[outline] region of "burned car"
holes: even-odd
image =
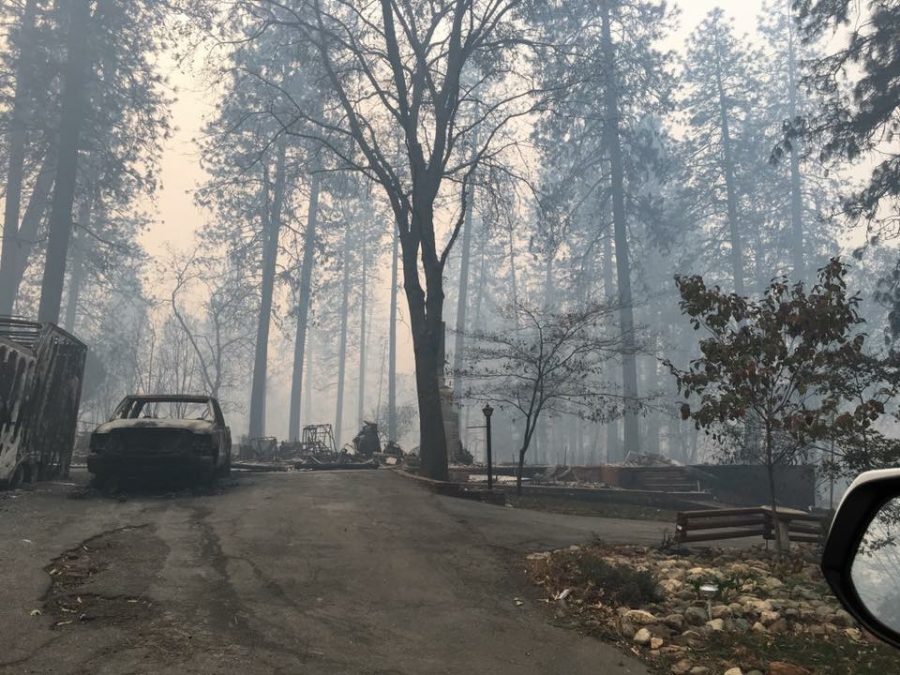
[[[126,397],[117,407],[110,420],[100,425],[91,435],[88,467],[96,485],[101,486],[111,478],[137,478],[150,474],[206,480],[229,475],[231,466],[231,436],[216,398],[204,395],[132,395]]]

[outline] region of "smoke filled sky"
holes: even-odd
[[[586,458],[622,459],[622,449],[673,452],[686,463],[711,453],[679,419],[683,386],[662,364],[691,363],[700,348],[691,324],[687,278],[754,300],[769,291],[803,295],[820,275],[845,275],[882,347],[894,339],[900,296],[885,295],[898,264],[894,192],[900,176],[887,161],[900,151],[881,112],[895,113],[896,101],[871,83],[891,76],[891,59],[876,47],[893,41],[899,19],[863,2],[843,24],[830,6],[794,13],[795,0],[642,0],[553,4],[520,14],[519,0],[501,0],[497,16],[479,4],[436,11],[431,2],[393,3],[385,16],[377,3],[257,0],[111,3],[95,13],[91,2],[57,3],[29,2],[0,4],[6,18],[8,77],[0,83],[7,116],[8,202],[0,280],[0,311],[56,321],[94,346],[98,373],[89,416],[105,417],[121,391],[211,391],[221,398],[238,433],[296,439],[304,423],[332,423],[342,441],[352,437],[365,419],[378,420],[406,448],[461,447],[439,429],[449,390],[464,412],[479,416],[484,401],[496,401],[503,446],[525,454],[541,410],[550,412],[540,462],[574,447]],[[514,383],[522,378],[547,392],[544,364],[535,379],[523,376],[522,356],[555,357],[562,352],[537,343],[558,334],[584,342],[555,374],[557,409]],[[800,144],[784,142],[786,118],[803,125]],[[370,182],[346,165],[366,160]],[[580,312],[585,318],[576,330],[558,330]],[[850,59],[845,72],[829,72],[834,59]],[[333,144],[324,157],[309,142]],[[42,124],[19,124],[33,111]],[[418,37],[420,17],[431,22]]]
[[[162,70],[167,77],[176,100],[172,108],[173,134],[164,147],[161,165],[162,188],[146,208],[154,224],[143,234],[142,243],[149,254],[161,261],[166,261],[170,249],[186,251],[197,245],[193,235],[213,215],[194,204],[194,190],[205,181],[197,139],[202,136],[205,120],[215,115],[219,95],[218,82],[212,82],[204,70],[204,62],[217,56],[214,46],[212,53],[202,49],[192,63],[178,64],[171,55],[163,55]],[[661,46],[683,55],[689,37],[710,11],[720,6],[733,21],[737,33],[756,41],[759,18],[766,7],[787,7],[792,0],[750,0],[723,2],[719,0],[682,0],[673,4],[678,8],[677,28]],[[289,367],[273,368],[268,384],[267,428],[277,435],[283,435],[288,413]],[[372,320],[375,327],[370,351],[374,362],[384,358],[383,330],[388,305],[389,283],[386,269],[379,269],[372,280]],[[398,371],[407,376],[414,371],[412,343],[410,331],[401,327],[398,333]],[[171,281],[167,275],[155,273],[159,276],[149,280],[148,289],[159,298],[166,298]],[[371,393],[367,406],[372,407],[383,398],[383,377],[373,370],[370,383]],[[312,413],[315,418],[329,419],[333,399],[316,395]],[[864,238],[864,229],[850,233],[846,229],[838,236],[843,248],[857,247]],[[273,353],[290,353],[290,335],[278,331],[271,339],[281,344]],[[843,169],[846,176],[864,178],[872,167],[857,166]],[[407,325],[405,301],[399,307],[399,325]],[[457,249],[450,261],[450,275],[455,272],[459,259]],[[187,290],[182,297],[200,302],[204,299]],[[243,427],[243,420],[237,415],[237,428]]]
[[[214,97],[207,82],[189,69],[170,63],[165,67],[171,84],[176,90],[177,101],[171,110],[176,131],[165,147],[162,162],[162,189],[148,207],[156,224],[144,235],[143,244],[151,255],[161,254],[168,245],[183,248],[190,246],[193,233],[208,215],[193,204],[193,190],[205,178],[200,163],[199,151],[194,141],[202,132],[203,120],[215,104]],[[674,4],[680,10],[679,29],[666,47],[681,51],[688,36],[708,12],[717,7],[722,7],[735,22],[738,32],[753,33],[764,4],[762,0],[750,0],[723,2],[719,0],[683,0]]]

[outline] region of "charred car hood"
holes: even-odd
[[[211,433],[214,428],[213,422],[204,420],[170,419],[141,419],[118,419],[107,422],[97,427],[94,433],[99,434],[107,433],[117,430],[128,430],[137,429],[148,431],[156,429],[165,430],[182,430],[200,434]]]

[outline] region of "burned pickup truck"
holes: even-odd
[[[229,475],[231,464],[231,436],[216,398],[203,395],[130,395],[119,404],[109,421],[96,428],[91,437],[88,464],[95,485],[102,486],[112,479],[151,477],[182,478],[206,481]]]

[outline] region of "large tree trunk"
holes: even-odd
[[[552,433],[554,424],[550,424],[546,421],[539,426],[534,421],[537,431],[535,440],[534,459],[535,464],[551,462],[551,447],[553,456],[553,463],[558,464],[559,445],[550,440],[557,441],[557,435]],[[543,310],[549,312],[555,301],[554,267],[555,251],[551,251],[546,256],[544,275],[544,296],[542,300]]]
[[[694,426],[690,427],[691,440],[689,460],[689,464],[696,464],[698,461],[698,455],[700,436],[699,430]]]
[[[265,428],[268,346],[279,236],[286,183],[285,169],[286,142],[283,136],[278,144],[273,198],[270,211],[267,198],[263,200],[263,226],[262,277],[260,303],[257,324],[254,365],[252,377],[248,434],[250,438],[259,438],[265,435]],[[262,190],[268,191],[267,183]]]
[[[441,366],[438,355],[441,325],[436,326],[432,317],[424,311],[424,302],[409,298],[411,293],[407,292],[410,309],[416,371],[417,399],[419,410],[420,436],[420,455],[422,468],[425,475],[435,480],[446,480],[448,475],[448,463],[446,441],[440,397],[438,370]]]
[[[77,177],[79,140],[86,113],[85,81],[87,74],[87,44],[91,5],[90,0],[70,0],[70,17],[67,38],[67,57],[64,76],[57,167],[49,227],[47,249],[38,318],[42,322],[58,323],[65,275],[65,267],[72,227],[72,209]]]
[[[474,322],[474,326],[481,326],[483,302],[486,290],[486,232],[486,224],[482,223],[482,236],[479,247],[480,253],[478,266],[477,285],[475,295]],[[516,298],[514,293],[512,299],[513,304],[516,305]],[[512,273],[512,279],[515,280],[515,272],[513,268]]]
[[[398,276],[399,250],[399,237],[395,225],[392,248],[391,280],[389,318],[388,395],[388,441],[398,442],[397,431],[396,386],[397,372],[397,328]]]
[[[805,281],[805,267],[802,182],[798,145],[800,139],[796,138],[791,141],[790,158],[791,198],[791,247],[794,281]],[[797,116],[797,64],[794,37],[794,24],[789,9],[788,28],[788,65],[789,109],[790,119],[794,120]]]
[[[348,323],[350,284],[350,267],[351,263],[350,250],[350,225],[346,222],[343,249],[342,301],[340,314],[341,322],[338,357],[338,373],[334,431],[336,447],[340,449],[342,445],[343,412],[344,400]]]
[[[660,441],[661,429],[661,423],[659,411],[651,410],[646,418],[646,431],[645,448],[647,453],[661,455],[661,445]],[[659,371],[657,359],[653,358],[645,370],[648,375],[646,383],[646,389],[652,391],[656,384],[663,380],[662,375]]]
[[[69,275],[69,280],[67,292],[66,309],[65,317],[63,325],[69,333],[75,334],[78,311],[78,306],[84,275],[84,252],[73,247],[70,251],[71,267]]]
[[[311,174],[310,193],[306,227],[304,233],[303,252],[297,314],[297,323],[293,361],[288,436],[290,441],[297,441],[300,437],[300,420],[304,357],[308,318],[311,301],[311,283],[314,259],[320,185],[319,174],[315,171]]]
[[[310,326],[307,331],[305,343],[305,369],[303,373],[304,381],[302,385],[307,392],[312,392],[314,380],[315,350],[317,343],[316,331]],[[302,405],[301,420],[305,420],[305,424],[310,424],[313,417],[313,397],[311,394],[302,398]]]
[[[613,267],[612,235],[603,237],[603,272],[604,294],[607,302],[613,303],[617,300],[614,286]],[[618,419],[610,419],[605,424],[605,435],[606,463],[614,463],[620,461],[623,457],[619,445]]]
[[[561,440],[565,445],[564,456],[567,458],[566,463],[571,466],[579,465],[581,461],[580,450],[577,438],[577,431],[576,418],[573,416],[565,416],[559,418],[561,428],[560,433]]]
[[[668,439],[667,444],[667,456],[680,462],[687,465],[687,454],[685,438],[681,428],[681,421],[673,415],[668,415],[666,420],[667,434]]]
[[[78,306],[85,269],[85,259],[86,251],[80,250],[78,246],[73,246],[69,253],[72,260],[72,267],[70,272],[66,312],[64,326],[67,331],[74,334],[77,318]],[[89,226],[91,217],[91,198],[86,196],[80,207],[78,219],[82,227]],[[83,242],[83,246],[88,246],[87,242]]]
[[[659,383],[665,381],[664,375],[660,370],[660,362],[656,355],[661,353],[662,343],[660,339],[660,332],[662,321],[657,308],[651,310],[654,324],[654,333],[651,344],[653,348],[651,357],[644,361],[645,385],[645,391],[652,391],[658,387]],[[645,445],[647,453],[661,454],[661,445],[660,441],[661,431],[661,419],[659,410],[651,410],[647,417],[646,425],[647,429]]]
[[[24,166],[26,138],[27,98],[30,87],[29,77],[31,70],[32,51],[35,46],[35,23],[37,0],[27,0],[23,12],[18,43],[19,55],[16,71],[16,81],[7,137],[8,168],[7,172],[2,249],[0,253],[0,315],[11,315],[18,285],[14,283],[14,270],[21,245],[19,239],[19,223]]]
[[[463,367],[467,311],[468,305],[468,293],[469,271],[471,251],[472,225],[473,203],[470,203],[464,217],[457,303],[456,322],[456,332],[454,338],[454,361],[453,368],[454,400],[458,405],[463,400],[463,380],[459,374]],[[459,435],[465,442],[466,436],[466,431],[462,424],[463,416],[459,415],[460,424]],[[474,201],[474,189],[470,197],[470,201]]]
[[[720,46],[716,43],[717,53],[715,68],[716,72],[716,82],[719,105],[720,127],[723,150],[723,170],[726,186],[727,211],[731,252],[731,261],[735,292],[739,296],[745,296],[743,260],[743,249],[740,234],[737,209],[737,199],[734,174],[734,161],[730,135],[727,96],[722,83],[721,58],[718,52]]]
[[[511,298],[513,306],[517,306],[519,301],[517,273],[515,249],[515,238],[511,224],[508,229],[508,237],[510,268],[510,288]],[[486,258],[485,254],[486,242],[484,242],[482,248],[480,279],[480,290],[478,308],[480,317],[481,300],[483,296],[485,287],[484,283],[485,263]],[[477,320],[476,325],[481,325]]]
[[[545,311],[550,311],[555,300],[554,267],[555,255],[555,251],[547,255],[544,273],[545,277],[544,286],[544,290],[543,307]]]
[[[361,268],[362,280],[360,294],[360,319],[359,342],[359,369],[357,411],[357,423],[360,429],[364,422],[365,395],[366,381],[367,316],[367,294],[368,276],[367,272],[368,260],[366,238],[364,234],[361,244]]]
[[[416,370],[417,398],[419,410],[421,467],[424,475],[435,480],[446,480],[448,475],[447,445],[441,405],[440,388],[441,375],[444,366],[441,355],[444,328],[443,309],[442,266],[432,251],[418,245],[413,239],[416,233],[433,232],[433,212],[431,202],[426,197],[418,200],[413,209],[409,241],[401,240],[403,263],[404,288],[408,304]],[[421,250],[426,292],[421,286],[418,262]]]
[[[578,417],[573,420],[574,430],[574,444],[580,464],[586,465],[590,464],[584,444],[584,420],[580,417]]]
[[[484,234],[487,226],[482,222],[481,227],[482,236],[479,248],[480,254],[478,264],[478,280],[475,289],[475,309],[474,326],[481,326],[481,309],[484,299],[485,285],[484,281],[485,273],[485,264],[487,260],[487,256],[485,253],[486,244]],[[471,406],[466,408],[463,423],[465,429],[469,429]],[[515,293],[513,293],[513,304],[515,304]],[[481,414],[479,410],[476,414]]]
[[[633,310],[625,203],[624,170],[620,137],[615,48],[611,34],[609,2],[604,1],[602,5],[602,46],[609,79],[605,88],[606,136],[609,147],[614,233],[620,324],[623,346],[622,366],[623,370],[624,418],[624,453],[640,451],[640,443],[638,421],[638,393]]]
[[[18,231],[18,236],[12,256],[10,276],[11,280],[8,290],[15,306],[15,300],[18,296],[18,291],[27,269],[32,251],[38,239],[39,231],[48,209],[49,204],[48,199],[51,193],[55,171],[55,157],[52,153],[44,157],[42,166],[36,180]]]
[[[803,213],[802,180],[799,165],[799,156],[796,147],[791,147],[791,207],[793,271],[794,281],[805,281],[805,269]]]

